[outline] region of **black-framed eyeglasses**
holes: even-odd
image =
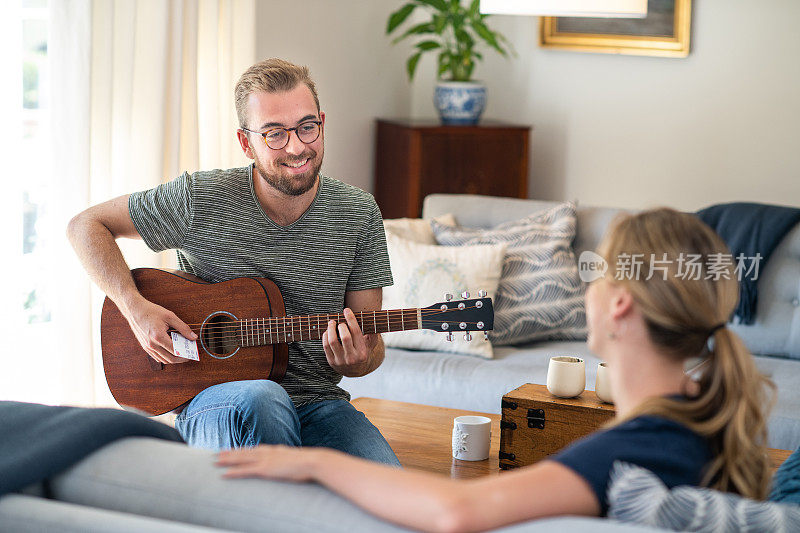
[[[283,127],[272,128],[264,132],[258,132],[242,127],[241,129],[250,133],[261,135],[269,148],[275,150],[279,150],[284,148],[288,144],[291,132],[295,132],[299,140],[305,144],[309,144],[317,140],[321,132],[321,126],[322,122],[317,120],[310,120],[291,128],[281,128]]]

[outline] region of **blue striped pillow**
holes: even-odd
[[[571,244],[576,232],[576,209],[574,203],[564,203],[531,215],[523,219],[507,222],[490,229],[470,228],[442,224],[434,220],[431,224],[438,244],[447,245],[507,244],[502,274],[494,301],[495,317],[494,330],[490,335],[492,343],[498,345],[516,344],[537,340],[583,340],[586,336],[586,324],[584,303],[585,285],[579,278],[576,259]]]

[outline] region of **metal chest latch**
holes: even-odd
[[[516,457],[514,453],[509,453],[501,451],[499,453],[499,459],[502,460],[506,460],[515,461]],[[500,468],[504,468],[503,464]]]
[[[513,421],[500,420],[500,428],[503,429],[508,429],[513,430],[517,429],[517,424]]]
[[[502,400],[501,403],[501,407],[504,409],[508,408],[506,409],[516,410],[518,406],[519,405],[515,402],[510,401],[506,400]]]
[[[529,428],[533,428],[544,429],[545,421],[545,413],[543,409],[528,409],[526,418],[527,418]]]

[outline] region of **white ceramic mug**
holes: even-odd
[[[577,357],[563,356],[559,356],[550,358],[547,377],[547,388],[550,393],[558,397],[567,398],[575,397],[581,394],[585,389],[585,364],[583,359]]]
[[[491,436],[491,419],[483,416],[459,416],[454,419],[454,423],[452,437],[452,452],[455,459],[470,461],[478,461],[488,459]]]
[[[602,401],[608,403],[613,403],[609,373],[605,362],[598,363],[596,378],[595,389],[597,397]]]

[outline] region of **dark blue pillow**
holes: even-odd
[[[800,447],[780,466],[773,477],[772,488],[769,498],[771,501],[800,504]]]

